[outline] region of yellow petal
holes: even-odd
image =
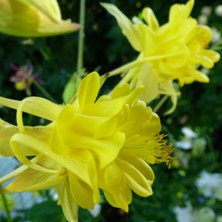
[[[109,204],[113,206],[114,207],[119,208],[125,211],[126,212],[128,212],[128,205],[131,203],[132,199],[132,193],[129,187],[125,188],[127,189],[122,190],[119,188],[118,190],[117,188],[112,190],[106,190],[105,189],[104,194]]]
[[[141,79],[137,82],[140,82],[137,84],[141,84],[144,85],[144,89],[142,93],[140,94],[139,98],[148,103],[152,101],[154,99],[156,99],[159,94],[158,87],[158,75],[157,70],[156,70],[149,64],[145,64],[136,72],[141,72]]]
[[[170,56],[168,57],[170,58],[166,58],[164,62],[165,63],[169,66],[175,69],[183,67],[187,62],[188,59],[190,55],[190,53],[186,45],[179,43],[174,43],[171,47],[170,44],[164,48],[168,51],[169,51],[169,56],[171,53],[174,54],[178,54],[175,56]]]
[[[56,22],[59,22],[61,19],[61,14],[59,6],[56,0],[40,1],[42,0],[16,0],[26,5],[28,6],[26,7],[30,7],[38,9],[38,10],[49,17]]]
[[[59,164],[68,170],[69,170],[75,174],[90,186],[95,188],[95,166],[94,159],[89,151],[85,150],[80,150],[66,156],[58,155],[51,150],[48,144],[42,141],[28,135],[22,134],[16,134],[11,138],[11,143],[13,143],[17,145],[18,146],[20,144],[29,148],[45,156],[51,160]],[[18,153],[20,151],[19,155],[17,158],[21,157],[20,161],[22,162],[24,158],[21,154],[21,150],[17,150]],[[57,146],[61,144],[53,144]],[[27,162],[27,159],[23,161]],[[63,148],[62,146],[61,149]]]
[[[194,80],[204,83],[208,83],[210,81],[207,75],[204,73],[198,70],[194,70],[193,72],[192,70],[193,77],[192,75],[193,82]]]
[[[178,94],[175,89],[173,85],[172,81],[164,81],[166,82],[161,82],[159,88],[160,86],[160,94],[169,95],[171,99],[172,105],[172,107],[164,114],[168,114],[167,115],[173,112],[176,108],[177,102],[177,98]]]
[[[3,191],[8,193],[15,192],[20,192],[33,191],[43,189],[50,188],[60,183],[64,176],[65,175],[55,174],[48,174],[28,168],[28,169],[22,172],[16,177],[14,181],[4,188]],[[45,160],[43,161],[39,161],[39,164],[43,164],[44,165]],[[49,161],[47,159],[47,165],[49,165]],[[49,167],[53,167],[54,163]]]
[[[77,152],[79,150],[89,150],[96,155],[102,168],[112,162],[117,156],[124,142],[125,138],[124,134],[119,131],[113,129],[116,125],[115,121],[111,122],[110,121],[106,122],[102,117],[102,119],[91,116],[87,116],[76,114],[72,106],[73,105],[67,105],[55,123],[55,126],[53,134],[51,138],[51,145],[55,152],[63,155]],[[110,128],[113,132],[111,135],[110,132],[101,132],[103,131],[105,124],[108,128],[106,130]],[[67,117],[70,119],[67,122]]]
[[[79,180],[77,176],[71,173],[68,173],[70,184],[70,190],[72,195],[75,200],[76,203],[83,208],[88,208],[93,209],[96,202],[97,204],[100,198],[99,189],[94,190],[85,183],[83,181]]]
[[[129,185],[134,192],[141,196],[146,197],[153,194],[152,190],[151,185],[153,181],[154,177],[154,175],[152,169],[147,165],[146,169],[147,171],[145,175],[144,176],[140,170],[136,167],[139,163],[141,168],[142,165],[141,164],[142,162],[137,161],[137,163],[134,159],[134,165],[136,162],[136,166],[135,166],[132,164],[120,159],[118,159],[118,162],[120,166],[123,170],[123,172],[128,181]],[[145,172],[143,169],[143,173]],[[145,167],[145,165],[142,166]]]
[[[10,124],[0,119],[0,155],[5,156],[14,156],[14,155],[11,149],[10,144],[10,140],[13,135],[18,132],[18,131],[17,127]]]
[[[70,184],[68,176],[67,176],[56,186],[56,190],[58,194],[59,198],[59,204],[61,204],[62,209],[67,221],[74,222],[78,222],[78,206],[73,197],[71,193],[70,186]]]
[[[138,38],[138,36],[142,37],[141,29],[137,28],[135,24],[135,27],[130,20],[118,9],[115,5],[107,3],[101,3],[101,4],[110,14],[114,16],[117,21],[117,22],[122,30],[123,34],[127,37],[130,43],[135,49],[135,50],[140,51],[143,46],[140,41],[141,38]]]
[[[32,37],[47,36],[54,35],[63,34],[75,31],[79,29],[79,25],[73,23],[69,20],[62,20],[61,17],[59,7],[57,1],[55,0],[40,1],[34,0],[28,1],[30,0],[0,0],[0,15],[1,19],[0,24],[0,32],[12,35],[26,37]]]
[[[104,169],[104,187],[107,189],[118,189],[118,187],[123,186],[124,186],[124,181],[123,183],[124,178],[123,178],[124,176],[121,169],[119,167],[116,163],[116,161],[115,161],[105,168]]]
[[[14,134],[19,133],[18,127],[15,126],[4,121],[0,119],[0,155],[5,156],[14,156],[14,154],[11,149],[10,142],[11,138]],[[52,131],[50,126],[45,127],[43,126],[39,126],[35,127],[25,127],[25,131],[28,135],[33,136],[38,139],[42,140],[46,142],[49,141],[50,136]],[[35,154],[35,152],[34,152],[25,146],[19,146],[19,148],[23,154],[24,153],[27,156],[34,156]]]
[[[142,15],[144,19],[147,23],[149,27],[150,29],[151,27],[151,30],[155,31],[159,28],[159,24],[153,11],[151,10],[153,9],[148,8],[144,8],[142,12]]]
[[[211,69],[209,68],[213,68],[214,63],[220,60],[220,54],[212,50],[210,50],[202,49],[202,53],[203,63],[202,60],[200,63],[205,67]],[[205,60],[206,62],[205,64],[204,62]]]
[[[141,135],[152,136],[156,135],[160,132],[161,128],[161,125],[159,116],[155,113],[152,112],[150,119],[147,119],[146,123],[144,124],[144,128],[140,132]]]
[[[129,95],[130,93],[130,88],[128,84],[124,83],[123,84],[117,85],[112,91],[112,98],[117,98],[123,96]]]
[[[108,96],[110,98],[107,98],[107,96],[103,96],[99,98],[95,104],[87,105],[87,107],[85,107],[84,114],[89,115],[96,116],[100,116],[109,117],[115,115],[120,112],[120,111],[125,103],[125,101],[123,97],[112,99]]]
[[[121,130],[128,135],[126,136],[129,137],[133,134],[141,134],[141,130],[143,133],[144,129],[144,128],[147,124],[148,121],[149,123],[152,116],[152,111],[150,107],[146,107],[146,105],[144,102],[140,101],[138,101],[130,110],[127,116],[127,118],[121,127]],[[148,129],[145,133],[146,136],[148,133]],[[154,132],[153,128],[149,131]],[[156,131],[155,132],[156,134]]]
[[[17,109],[22,101],[23,101],[22,111],[27,113],[32,114],[39,117],[50,120],[55,120],[62,109],[63,107],[59,105],[53,103],[43,98],[37,97],[28,97],[25,99],[21,101],[9,99],[2,97],[0,97],[0,104],[8,107],[13,109]]]
[[[186,5],[180,4],[175,4],[170,8],[170,12],[169,21],[171,23],[178,23],[178,24],[182,22],[189,17],[194,5],[194,0],[189,0]]]
[[[100,87],[100,78],[98,74],[99,73],[94,72],[92,73],[87,75],[80,83],[79,88],[78,86],[77,96],[79,104],[80,111],[84,112],[84,108],[86,105],[93,104],[95,101],[97,97]]]

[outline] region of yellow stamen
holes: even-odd
[[[171,154],[173,150],[172,146],[167,144],[167,141],[163,139],[166,135],[162,134],[153,137],[149,137],[145,136],[141,137],[142,136],[135,136],[126,142],[122,150],[121,151],[120,155],[129,156],[136,156],[139,158],[143,159],[149,163],[152,164],[157,163],[166,162],[167,166],[172,160],[172,157],[170,157],[170,153]]]

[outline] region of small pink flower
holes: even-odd
[[[39,78],[39,74],[37,73],[33,73],[33,67],[31,63],[29,63],[21,67],[20,65],[20,67],[14,64],[12,66],[13,71],[15,71],[15,73],[10,79],[11,82],[15,83],[15,88],[18,90],[25,90],[27,94],[27,95],[31,95],[31,90],[30,88],[33,82],[35,82],[41,84],[44,82]]]

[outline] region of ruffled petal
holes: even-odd
[[[103,123],[105,119],[95,118],[97,117],[84,116],[75,112],[71,105],[67,105],[57,120],[55,124],[54,131],[51,138],[51,146],[54,151],[59,154],[65,155],[69,155],[71,153],[79,152],[86,149],[90,151],[95,154],[99,161],[101,168],[105,167],[107,165],[113,161],[117,156],[124,142],[125,138],[124,134],[119,131],[113,129],[116,125],[115,121],[111,122],[110,121]],[[111,136],[109,131],[102,134],[102,130],[105,128],[103,124],[109,127],[113,132]],[[68,115],[71,121],[67,121],[67,117]]]

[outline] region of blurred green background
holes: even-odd
[[[174,154],[176,158],[170,170],[163,164],[153,166],[156,177],[153,187],[154,195],[147,198],[141,198],[135,195],[133,202],[130,206],[129,214],[110,206],[103,200],[100,205],[100,213],[96,217],[86,210],[80,210],[80,221],[109,222],[114,221],[145,222],[188,222],[197,221],[202,222],[201,215],[205,215],[206,222],[222,221],[222,198],[218,198],[218,192],[222,194],[222,188],[221,179],[216,180],[215,184],[208,184],[201,188],[196,185],[196,181],[200,178],[201,172],[207,172],[214,176],[217,172],[218,178],[222,178],[222,62],[219,61],[212,70],[208,73],[210,80],[209,84],[194,83],[181,88],[181,95],[178,100],[178,105],[175,112],[167,116],[163,114],[171,105],[169,100],[158,112],[163,126],[163,132],[168,134],[169,142],[173,143],[175,148]],[[62,93],[66,84],[76,69],[78,41],[78,31],[72,34],[50,37],[26,39],[0,34],[0,88],[1,96],[17,99],[21,99],[27,96],[25,91],[17,91],[9,78],[15,73],[11,65],[23,66],[29,63],[33,65],[34,73],[38,73],[43,82],[43,86],[58,103],[62,103]],[[86,72],[97,71],[102,74],[112,70],[136,58],[137,54],[131,47],[127,40],[122,34],[114,18],[110,15],[100,6],[99,1],[86,0],[86,14],[84,60],[84,65]],[[192,16],[214,29],[214,39],[211,46],[221,54],[222,50],[220,33],[222,32],[222,15],[216,13],[218,6],[222,4],[221,0],[196,0]],[[175,3],[186,3],[186,1],[162,0],[145,0],[137,1],[133,0],[123,1],[112,0],[107,2],[113,3],[129,17],[139,14],[144,6],[152,7],[161,25],[167,21],[170,6]],[[65,221],[62,215],[61,210],[46,192],[41,192],[42,196],[49,196],[45,201],[38,203],[14,216],[14,221],[29,221],[36,222],[49,220],[54,222]],[[79,22],[79,1],[58,0],[64,18],[70,18],[75,22]],[[0,112],[1,118],[14,123],[14,112],[1,107]],[[191,215],[191,219],[185,217],[180,221],[178,209],[183,209]],[[45,96],[32,84],[30,93],[35,96]],[[117,78],[108,79],[108,87],[113,86]],[[206,195],[203,190],[213,188],[211,195]],[[0,221],[7,221],[4,214],[0,214]],[[187,128],[196,135],[191,136],[186,133]],[[220,190],[215,194],[217,186],[221,186]],[[213,182],[208,177],[207,182]]]

